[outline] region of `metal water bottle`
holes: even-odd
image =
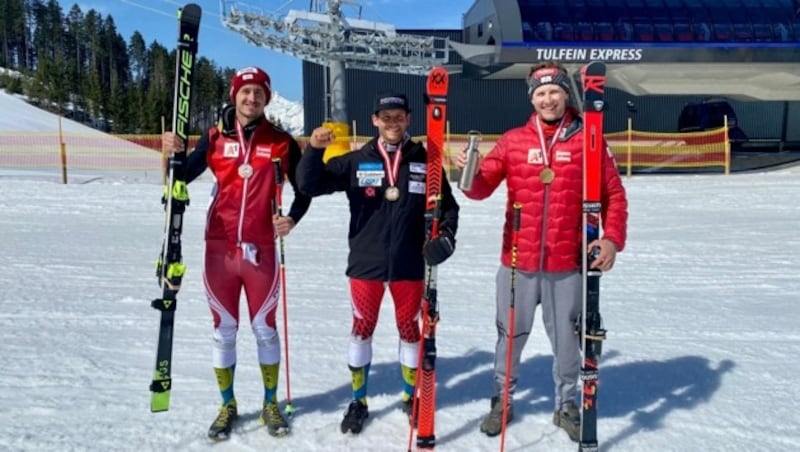
[[[462,171],[458,186],[462,191],[466,191],[470,190],[476,173],[480,152],[478,148],[478,144],[482,138],[480,132],[473,130],[468,132],[469,136],[468,139],[467,158],[465,166]]]

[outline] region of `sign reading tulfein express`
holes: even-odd
[[[638,48],[536,48],[537,60],[566,61],[638,61],[642,59],[642,49]]]

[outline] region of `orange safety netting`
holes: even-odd
[[[0,132],[0,167],[56,168],[61,166],[62,151],[65,158],[67,167],[81,169],[121,169],[156,170],[162,167],[161,135],[151,135],[61,134],[47,133]],[[688,133],[659,133],[636,131],[624,131],[604,134],[620,168],[633,168],[641,170],[649,170],[661,168],[702,169],[714,166],[725,167],[729,162],[729,148],[724,127],[712,131]],[[447,134],[444,146],[444,166],[448,171],[452,169],[451,158],[466,147],[469,135],[464,134]],[[499,135],[484,135],[478,145],[484,155],[493,147]],[[351,149],[357,149],[372,138],[368,136],[350,136]],[[188,149],[193,149],[200,136],[191,136]],[[306,145],[306,137],[295,137],[302,148]],[[426,136],[416,136],[413,140],[426,143]]]
[[[660,133],[637,131],[624,131],[606,134],[605,137],[620,167],[649,168],[703,168],[715,166],[725,167],[728,161],[728,155],[727,135],[724,128],[709,131],[688,133]]]

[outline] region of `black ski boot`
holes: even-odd
[[[362,402],[354,399],[349,405],[347,411],[341,424],[341,432],[346,434],[347,433],[357,434],[361,432],[366,421],[369,415],[367,405]]]
[[[219,410],[218,415],[208,430],[208,437],[212,440],[217,441],[229,439],[233,423],[238,416],[236,403],[233,401],[222,406]]]
[[[277,403],[266,403],[264,406],[259,417],[261,424],[267,426],[269,435],[276,437],[286,436],[290,430],[288,423],[281,413]]]

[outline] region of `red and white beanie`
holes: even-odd
[[[528,84],[528,96],[530,97],[538,87],[547,84],[553,84],[559,86],[569,95],[570,89],[569,77],[564,69],[557,67],[547,66],[549,67],[543,67],[536,70],[532,68],[527,80]]]
[[[269,75],[261,69],[257,67],[248,67],[238,70],[231,79],[230,88],[230,101],[235,104],[236,100],[236,95],[242,86],[249,84],[256,84],[261,85],[264,87],[266,94],[266,101],[265,105],[270,103],[271,97],[271,81]]]

